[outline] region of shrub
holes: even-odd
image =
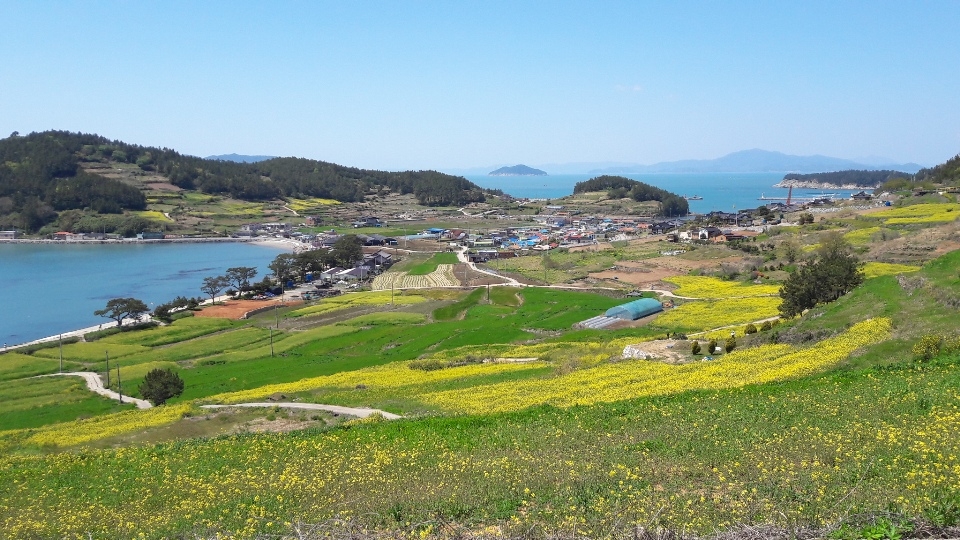
[[[164,369],[155,369],[148,372],[139,388],[140,395],[151,402],[155,405],[161,405],[171,398],[181,395],[184,389],[184,383],[180,376],[171,369],[168,368]]]
[[[927,361],[932,359],[940,354],[944,341],[943,336],[929,334],[921,337],[914,345],[912,351],[916,360],[921,361]]]
[[[761,326],[760,329],[762,331],[768,331],[772,329],[772,325],[770,321],[764,321]]]
[[[747,324],[744,330],[744,334],[747,335],[757,333],[757,329],[755,325],[751,323],[750,323],[748,324]]]
[[[735,337],[732,336],[726,340],[724,350],[728,353],[732,352],[735,349],[737,345]]]
[[[718,344],[716,340],[715,339],[711,339],[708,344],[708,353],[710,354],[714,354],[718,349]]]
[[[701,352],[701,347],[698,341],[694,340],[692,346],[692,354],[695,355],[699,355]]]

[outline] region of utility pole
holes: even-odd
[[[278,330],[279,326],[278,307],[277,303],[276,305],[275,303],[275,311],[276,327]]]
[[[271,357],[274,357],[274,351],[273,332],[273,328],[270,328],[270,341],[271,353]]]
[[[59,334],[59,372],[62,373],[63,371],[63,361],[62,338],[62,334],[63,333]]]
[[[122,386],[121,382],[120,373],[120,367],[118,362],[117,365],[117,375],[118,389],[119,401],[122,405],[123,401]]]
[[[108,388],[110,385],[110,376],[109,359],[109,355],[108,351],[105,351],[106,359],[106,373],[107,379],[106,384]]]

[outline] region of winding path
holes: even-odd
[[[134,403],[140,409],[148,409],[154,406],[148,401],[120,394],[104,387],[103,382],[99,374],[91,372],[67,372],[45,375],[39,377],[59,376],[77,376],[85,379],[88,389],[107,398],[117,400],[123,403]]]
[[[495,285],[501,285],[523,287],[524,285],[515,279],[495,273],[495,272],[479,268],[475,263],[470,261],[467,254],[468,248],[464,247],[457,251],[458,260],[462,263],[466,264],[474,271],[496,277],[504,280],[508,283],[500,284]]]
[[[203,408],[214,409],[239,407],[252,408],[271,408],[276,407],[294,409],[321,410],[334,413],[366,418],[374,414],[380,414],[386,419],[391,420],[403,418],[401,416],[377,409],[363,408],[356,408],[332,405],[309,403],[285,402],[256,402],[252,403],[244,403],[220,405],[202,405]]]

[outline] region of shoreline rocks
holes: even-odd
[[[772,186],[778,188],[787,188],[791,187],[809,189],[834,190],[872,190],[878,186],[872,185],[864,186],[853,184],[837,184],[813,181],[795,180],[783,180]]]

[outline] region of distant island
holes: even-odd
[[[488,176],[547,176],[547,172],[524,165],[519,164],[511,167],[502,167],[489,173]]]
[[[886,182],[897,178],[909,179],[913,176],[908,173],[891,170],[842,170],[842,171],[805,174],[790,173],[785,175],[782,181],[774,185],[774,187],[791,187],[817,189],[850,189],[875,188]]]
[[[799,156],[757,149],[751,149],[732,153],[716,159],[704,160],[686,160],[658,163],[650,165],[626,165],[590,170],[590,174],[676,173],[732,173],[789,172],[812,173],[818,171],[825,171],[895,169],[915,172],[921,169],[920,165],[914,163],[873,165],[860,163],[850,160],[819,155],[807,156]]]

